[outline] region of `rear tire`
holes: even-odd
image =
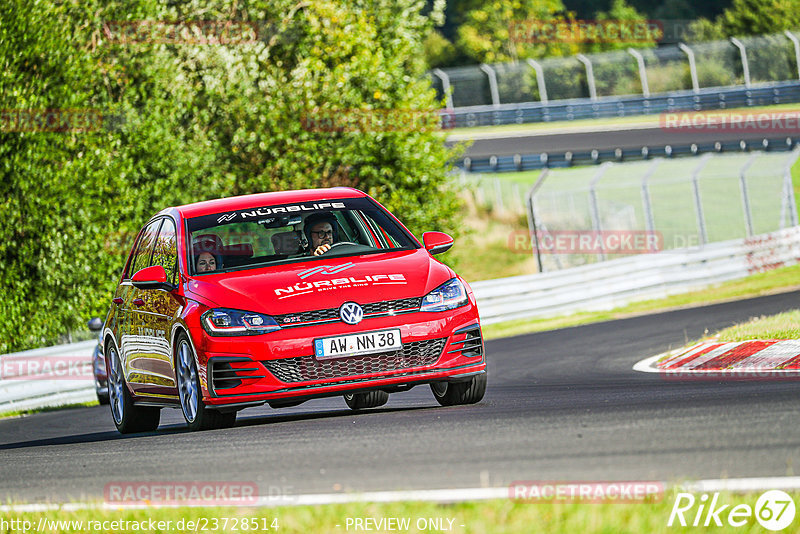
[[[381,390],[374,390],[363,393],[344,394],[344,398],[347,405],[353,410],[358,410],[377,407],[381,406],[387,403],[389,398],[389,393]]]
[[[176,364],[176,378],[182,411],[190,431],[207,430],[229,428],[235,425],[237,411],[223,412],[207,407],[202,399],[200,382],[194,352],[186,334],[182,333],[177,337]]]
[[[452,383],[446,382],[440,382],[431,384],[430,386],[436,400],[443,406],[448,406],[469,404],[473,404],[481,401],[485,393],[487,381],[487,374],[486,372],[473,376],[469,381]]]
[[[124,372],[119,355],[113,344],[109,343],[107,351],[109,355],[108,383],[109,393],[109,402],[113,420],[119,432],[123,434],[152,431],[158,427],[160,419],[160,408],[152,407],[139,407],[135,405],[125,382]]]

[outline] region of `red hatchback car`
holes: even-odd
[[[180,407],[191,430],[233,426],[237,410],[266,403],[275,408],[297,405],[311,398],[342,395],[349,407],[356,410],[384,405],[390,393],[408,390],[415,385],[429,384],[440,405],[474,404],[482,399],[486,388],[486,363],[477,307],[471,288],[448,267],[431,257],[452,247],[452,237],[439,232],[425,232],[422,244],[391,214],[367,194],[349,187],[259,194],[203,202],[162,210],[141,229],[128,258],[102,333],[112,417],[121,433],[156,429],[162,407]]]

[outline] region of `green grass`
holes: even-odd
[[[88,401],[90,402],[78,403],[74,403],[57,406],[50,406],[34,409],[30,409],[6,412],[0,413],[0,420],[10,418],[22,417],[37,413],[56,411],[70,408],[89,407],[99,405],[98,401]]]
[[[460,275],[469,281],[486,279],[486,273],[491,273],[492,277],[499,278],[527,274],[536,272],[536,259],[529,253],[520,253],[513,250],[509,245],[510,235],[512,240],[515,232],[521,231],[526,232],[525,227],[511,221],[505,221],[484,218],[473,220],[474,226],[468,234],[459,238],[455,246],[442,257],[457,270]]]
[[[626,504],[618,503],[534,503],[502,499],[487,501],[438,504],[420,502],[366,503],[270,508],[196,508],[90,509],[70,512],[66,511],[0,513],[0,520],[20,520],[32,522],[31,531],[35,530],[41,517],[51,521],[77,521],[83,524],[55,526],[44,530],[54,533],[69,532],[137,532],[129,522],[127,528],[89,528],[88,521],[172,521],[171,525],[163,524],[155,532],[189,532],[203,529],[187,528],[187,521],[204,521],[210,527],[216,517],[219,527],[214,532],[240,532],[317,533],[356,532],[352,522],[348,528],[348,519],[410,518],[410,528],[401,532],[442,532],[437,529],[417,530],[417,522],[426,519],[452,520],[452,533],[493,534],[532,532],[555,534],[592,533],[626,534],[682,532],[693,527],[667,526],[675,500],[675,494],[669,489],[663,499],[655,502]],[[728,533],[765,532],[752,515],[742,527],[732,527],[727,522],[727,513],[734,505],[745,504],[754,508],[759,494],[732,494],[722,493],[717,502],[731,505],[720,516],[723,527],[712,527],[713,532]],[[257,520],[258,529],[243,529],[242,518]],[[684,516],[691,525],[698,507],[696,503]],[[800,493],[789,493],[795,502],[799,502]],[[179,521],[183,521],[183,530],[174,528]],[[0,532],[23,531],[8,528]],[[264,525],[277,528],[261,529]],[[221,528],[227,518],[227,528]],[[695,494],[698,504],[700,494]]]
[[[732,342],[759,339],[763,340],[774,339],[800,339],[800,309],[775,315],[758,317],[725,329],[715,335],[720,341]]]
[[[556,121],[544,123],[515,124],[496,126],[484,126],[469,128],[460,128],[442,131],[447,135],[473,135],[489,133],[517,133],[546,131],[555,133],[560,130],[567,130],[575,128],[595,127],[599,129],[616,126],[629,125],[648,125],[659,126],[659,115],[638,115],[636,116],[620,117],[597,119],[585,119],[570,121]],[[755,113],[785,110],[795,110],[800,108],[800,103],[791,103],[768,106],[758,107],[733,108],[726,110],[708,110],[708,112],[751,112]]]
[[[717,285],[703,290],[690,292],[659,299],[636,302],[607,311],[578,313],[567,316],[549,318],[511,321],[482,326],[485,339],[492,339],[611,320],[675,309],[698,306],[793,290],[800,288],[800,264],[777,269],[764,273],[755,274],[745,278]]]

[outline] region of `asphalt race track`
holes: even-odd
[[[30,501],[102,498],[105,483],[128,481],[256,481],[262,496],[279,491],[297,493],[503,486],[517,480],[662,480],[789,475],[800,466],[800,384],[789,382],[677,382],[630,369],[640,359],[681,345],[687,340],[753,316],[789,310],[800,304],[800,291],[741,301],[640,317],[489,342],[490,382],[486,398],[479,405],[439,408],[426,386],[393,396],[386,407],[357,414],[348,410],[341,398],[326,399],[279,411],[264,406],[242,412],[235,428],[201,433],[187,433],[178,410],[166,410],[158,432],[122,437],[115,430],[107,407],[75,409],[0,421],[0,500]]]
[[[612,150],[618,148],[662,147],[666,145],[683,145],[731,141],[748,140],[757,141],[761,138],[756,134],[726,130],[718,131],[666,131],[655,125],[654,127],[593,132],[546,133],[538,131],[535,135],[525,134],[510,134],[506,137],[478,139],[465,151],[464,156],[474,157],[487,157],[493,155],[536,154],[546,152],[588,152],[593,149],[602,150]],[[781,135],[772,133],[766,136],[772,136]]]

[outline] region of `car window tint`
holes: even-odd
[[[177,252],[176,231],[174,223],[171,219],[165,219],[162,225],[155,243],[151,265],[159,265],[163,266],[167,275],[167,280],[174,284],[177,265]]]
[[[140,270],[149,266],[151,254],[157,232],[162,220],[159,219],[150,223],[143,232],[137,246],[136,254],[131,265],[132,266],[128,274],[131,276]]]
[[[249,245],[253,247],[253,254],[256,256],[273,254],[274,252],[270,239],[271,234],[284,229],[274,229],[270,232],[265,232],[263,228],[258,224],[254,222],[248,222],[246,223],[237,223],[215,228],[210,232],[199,232],[194,234],[195,237],[203,233],[213,234],[219,237],[223,245],[232,249],[236,249],[242,245]]]

